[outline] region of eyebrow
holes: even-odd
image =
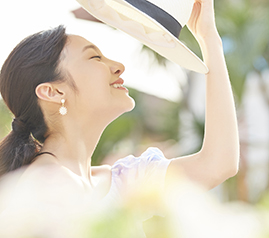
[[[88,49],[93,49],[97,51],[99,51],[99,49],[94,45],[87,45],[82,49],[82,53],[83,52]]]

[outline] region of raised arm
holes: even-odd
[[[188,177],[209,189],[213,188],[224,181],[228,178],[233,176],[238,172],[239,154],[239,142],[236,113],[234,101],[231,87],[224,57],[222,43],[215,24],[214,9],[214,0],[197,0],[194,5],[193,11],[190,19],[188,23],[188,27],[196,38],[200,45],[205,62],[209,68],[209,72],[206,76],[206,102],[205,131],[203,145],[201,150],[195,154],[174,159],[172,161],[168,168],[167,174],[170,175],[176,171],[183,170]]]

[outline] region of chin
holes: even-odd
[[[129,96],[128,95],[128,99],[124,98],[124,100],[117,101],[114,105],[109,107],[110,108],[106,110],[104,110],[108,112],[108,119],[109,117],[112,122],[114,120],[123,114],[127,112],[129,112],[133,110],[135,106],[135,102],[133,98]]]
[[[124,112],[129,112],[133,110],[135,107],[135,100],[131,97],[129,97],[130,101],[126,111]]]
[[[132,97],[128,97],[130,98],[130,104],[127,110],[125,111],[128,112],[133,110],[135,106],[135,102],[133,98]]]
[[[127,112],[129,112],[133,110],[135,106],[135,102],[133,98],[129,97],[129,100],[124,102],[122,102],[121,106],[122,106],[119,112],[119,116]]]

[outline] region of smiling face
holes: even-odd
[[[67,70],[77,86],[78,92],[67,92],[65,98],[67,103],[67,107],[71,108],[76,115],[86,114],[90,117],[105,117],[111,121],[123,113],[132,110],[134,107],[134,101],[128,94],[128,90],[122,86],[123,81],[120,77],[125,69],[122,64],[106,58],[95,45],[80,36],[70,35],[67,44],[63,51],[64,58],[61,61],[60,66],[63,70]]]

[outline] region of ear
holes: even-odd
[[[37,86],[35,92],[38,98],[42,100],[50,102],[54,102],[59,103],[63,97],[64,97],[65,93],[54,85],[50,83],[42,83]]]

